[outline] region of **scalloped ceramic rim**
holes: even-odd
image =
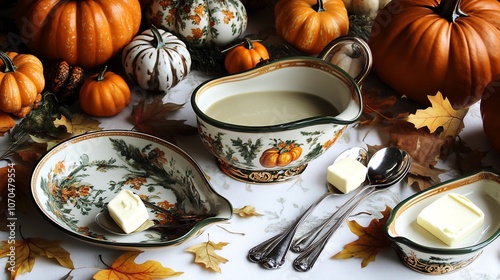
[[[162,248],[169,246],[177,245],[197,236],[203,228],[211,224],[229,220],[232,216],[232,206],[228,200],[214,191],[201,169],[191,156],[178,147],[162,139],[146,134],[138,132],[117,130],[108,130],[84,134],[69,139],[57,145],[41,158],[34,171],[31,180],[31,197],[39,213],[53,226],[67,235],[82,241],[98,245],[120,249],[133,249]],[[174,159],[174,163],[169,163],[176,168],[180,165],[192,178],[192,186],[202,193],[202,197],[208,200],[216,200],[216,202],[209,201],[216,204],[214,216],[207,218],[197,223],[186,233],[178,238],[166,240],[132,240],[143,233],[134,234],[136,237],[107,234],[104,230],[97,231],[110,238],[106,240],[97,239],[75,231],[62,221],[57,219],[45,206],[44,202],[49,200],[40,187],[41,178],[46,175],[47,168],[52,174],[52,167],[44,165],[53,163],[52,158],[64,152],[64,158],[73,151],[77,155],[80,151],[71,150],[81,148],[77,144],[87,143],[114,138],[131,140],[123,143],[132,144],[136,143],[151,144],[145,146],[157,148],[165,154],[170,159]],[[160,197],[170,190],[165,187],[161,188],[162,185],[157,185],[154,194]],[[93,160],[104,160],[95,153]],[[104,193],[111,190],[107,189],[95,189]],[[164,170],[175,172],[167,167],[163,166]],[[94,218],[91,214],[87,219]],[[93,228],[99,227],[92,223]],[[147,230],[144,234],[148,234]]]
[[[399,236],[400,235],[394,236],[390,233],[396,234],[395,224],[397,219],[402,215],[402,213],[413,205],[425,199],[442,192],[457,189],[463,187],[483,179],[492,181],[497,184],[500,192],[500,176],[496,173],[485,171],[478,172],[443,182],[411,196],[400,202],[393,210],[387,221],[386,228],[387,235],[393,242],[405,244],[407,246],[420,252],[431,254],[450,255],[457,255],[473,253],[482,249],[492,242],[498,237],[500,236],[500,217],[498,218],[497,225],[497,230],[492,233],[480,243],[464,247],[450,248],[444,248],[430,247],[419,244],[405,237]]]

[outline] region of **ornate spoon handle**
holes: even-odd
[[[330,238],[335,232],[344,222],[353,210],[363,201],[378,190],[375,188],[369,188],[371,189],[362,196],[355,202],[343,213],[329,230],[318,240],[310,246],[308,247],[294,260],[293,265],[296,270],[301,271],[307,271],[311,269],[316,261]]]
[[[332,194],[333,193],[326,193],[314,202],[291,227],[282,233],[263,242],[249,250],[248,257],[251,261],[260,262],[265,268],[272,269],[281,267],[285,262],[285,258],[291,244],[296,231],[302,223],[313,211],[319,203]]]
[[[357,199],[366,189],[364,186],[360,186],[355,191],[352,197],[348,200],[340,207],[326,220],[320,225],[309,232],[305,234],[293,241],[291,248],[292,251],[296,253],[301,253],[315,241],[317,237],[326,227],[326,226],[331,224],[335,220],[339,217],[339,215],[343,213],[351,203]]]

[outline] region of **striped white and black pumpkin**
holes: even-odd
[[[135,36],[131,42],[125,46],[122,55],[122,64],[127,76],[139,85],[142,89],[153,91],[161,91],[165,92],[182,80],[189,74],[191,65],[191,56],[184,42],[170,32],[152,26],[151,28],[144,31],[139,35]]]

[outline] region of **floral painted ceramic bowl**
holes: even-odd
[[[283,181],[294,177],[303,172],[309,162],[322,154],[335,143],[349,124],[354,123],[360,117],[362,110],[362,99],[357,81],[340,68],[322,59],[309,57],[294,57],[274,61],[244,72],[210,80],[201,84],[193,92],[191,103],[197,117],[199,132],[203,143],[217,159],[219,166],[227,175],[239,180],[255,183],[265,183]],[[365,71],[369,71],[371,67],[364,67]]]
[[[437,275],[456,271],[468,265],[478,258],[485,247],[496,239],[500,234],[500,179],[499,175],[489,172],[482,171],[475,174],[445,182],[411,196],[397,205],[392,212],[388,220],[386,228],[388,236],[394,243],[399,256],[406,266],[418,272]],[[422,227],[416,223],[416,219],[421,210],[447,193],[455,193],[462,194],[477,206],[484,212],[484,222],[482,227],[471,234],[458,244],[451,247],[442,242]]]
[[[36,206],[43,217],[58,229],[75,238],[95,244],[123,249],[138,248],[143,249],[176,245],[198,235],[203,228],[211,224],[229,220],[232,215],[232,205],[213,190],[197,163],[181,149],[161,139],[141,133],[128,131],[103,131],[81,135],[61,143],[48,152],[37,165],[31,179],[32,196]],[[187,228],[178,228],[159,230],[150,230],[125,236],[110,234],[95,224],[95,216],[105,208],[107,203],[123,189],[131,190],[146,200],[164,208],[169,208],[180,213],[199,214],[205,218]],[[162,223],[174,223],[174,218],[150,209],[150,219],[154,219]]]

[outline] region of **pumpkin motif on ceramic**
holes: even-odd
[[[104,65],[109,59],[118,54],[139,30],[141,22],[141,8],[138,0],[95,1],[91,0],[19,0],[17,7],[17,24],[19,28],[21,37],[31,51],[40,57],[54,61],[64,60],[71,65],[78,65],[84,69],[93,68]]]
[[[302,148],[293,141],[288,140],[286,141],[276,141],[274,147],[265,150],[260,157],[259,161],[262,166],[268,168],[278,167],[283,167],[298,159],[302,153]]]
[[[179,36],[188,44],[196,46],[203,46],[213,44],[220,46],[226,45],[235,39],[245,31],[248,19],[244,5],[238,0],[227,0],[223,1],[211,0],[196,0],[174,1],[152,0],[152,3],[146,8],[145,12],[147,20],[152,24],[170,31]]]
[[[32,105],[45,87],[45,81],[42,62],[36,56],[29,54],[19,54],[15,52],[4,52],[0,51],[0,110],[6,113],[10,113],[17,114],[24,111]]]
[[[134,81],[142,88],[146,90],[167,92],[167,90],[176,85],[189,74],[191,65],[191,56],[183,41],[171,33],[151,25],[151,28],[143,32],[132,40],[124,49],[122,55],[122,64],[127,75],[130,79]]]

